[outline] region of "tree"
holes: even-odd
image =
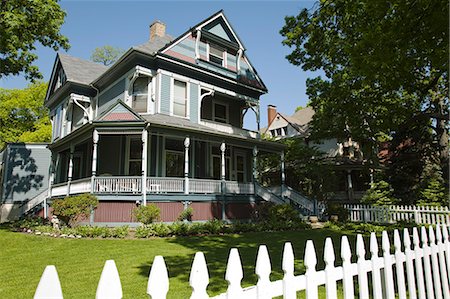
[[[393,196],[394,191],[390,184],[383,180],[379,181],[371,184],[371,187],[366,193],[360,201],[365,204],[370,204],[376,206],[381,206],[397,204],[400,201]]]
[[[375,1],[367,0],[350,1],[342,0],[330,0],[321,2],[310,10],[303,10],[296,16],[286,17],[286,23],[280,32],[285,39],[283,43],[294,50],[286,57],[292,63],[310,71],[323,70],[325,78],[319,77],[307,80],[307,94],[316,113],[312,122],[313,137],[318,138],[351,136],[366,145],[366,154],[376,163],[375,151],[381,138],[390,138],[405,127],[420,123],[423,127],[419,132],[427,132],[428,128],[432,130],[432,138],[430,142],[432,150],[429,154],[437,157],[448,182],[448,60],[449,44],[448,33],[449,13],[448,2],[440,0]]]
[[[108,66],[112,64],[119,59],[122,54],[124,53],[124,49],[114,47],[109,45],[104,46],[96,48],[93,52],[91,56],[91,60],[95,62],[101,63],[106,66]]]
[[[68,50],[70,46],[66,37],[59,33],[66,14],[60,7],[57,0],[42,0],[38,1],[20,0],[12,1],[0,1],[0,78],[10,75],[17,75],[24,72],[25,77],[30,80],[41,79],[42,75],[33,63],[37,59],[37,55],[33,52],[36,48],[37,42],[56,51],[61,48]]]
[[[87,218],[91,213],[98,205],[98,201],[97,197],[91,194],[88,193],[75,196],[69,196],[63,199],[56,199],[52,202],[51,206],[53,210],[53,214],[56,215],[68,225],[71,227],[75,226],[77,222],[81,221]]]
[[[47,88],[47,84],[43,82],[37,82],[24,89],[0,89],[0,149],[4,146],[6,142],[49,142],[51,138],[51,127],[48,110],[43,104]]]

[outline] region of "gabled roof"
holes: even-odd
[[[270,122],[266,128],[261,128],[261,132],[266,134],[270,127],[273,122],[277,117],[281,117],[287,121],[291,126],[301,134],[307,134],[309,129],[309,124],[312,120],[315,113],[311,107],[306,107],[295,112],[292,116],[288,116],[279,112],[278,111],[276,117]]]
[[[108,69],[108,67],[101,64],[86,60],[75,57],[62,53],[58,53],[59,60],[66,75],[67,81],[88,85]]]
[[[119,100],[113,104],[105,111],[101,115],[97,117],[95,121],[118,122],[124,121],[129,122],[137,121],[138,122],[143,122],[145,121],[140,115],[135,112],[127,105],[123,101]]]

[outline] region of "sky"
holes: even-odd
[[[67,14],[61,33],[68,37],[71,47],[67,54],[88,60],[94,48],[108,45],[128,49],[132,46],[145,43],[149,36],[149,26],[155,19],[166,23],[166,33],[176,37],[216,12],[222,9],[246,48],[246,54],[268,88],[269,92],[261,97],[261,127],[267,126],[267,104],[276,105],[279,112],[289,115],[293,114],[297,106],[305,106],[308,100],[306,94],[306,78],[318,76],[318,73],[305,72],[300,67],[290,64],[285,57],[291,50],[282,44],[283,37],[278,33],[284,24],[284,17],[288,15],[297,15],[302,8],[311,8],[315,3],[311,1],[217,1],[213,0],[207,1],[89,1],[62,0],[60,4]],[[36,52],[39,58],[35,63],[43,74],[44,80],[49,81],[56,53],[51,49],[38,46]],[[29,83],[21,76],[10,76],[0,80],[0,88],[25,88]],[[245,127],[249,129],[256,129],[254,115],[246,114]]]

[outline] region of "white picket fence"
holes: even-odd
[[[347,236],[342,236],[340,253],[342,265],[336,266],[335,252],[331,237],[326,239],[323,258],[326,266],[323,270],[316,270],[317,258],[313,240],[307,240],[304,258],[307,273],[295,276],[294,271],[294,254],[291,243],[285,243],[282,263],[283,279],[270,282],[271,264],[267,248],[264,244],[259,247],[255,270],[258,280],[255,286],[242,288],[243,270],[238,250],[234,248],[230,250],[225,279],[228,283],[227,292],[212,298],[272,298],[278,296],[288,299],[297,298],[297,292],[305,290],[307,299],[319,298],[318,288],[323,285],[327,299],[337,299],[338,285],[342,286],[343,299],[354,298],[356,294],[361,298],[377,298],[395,299],[397,294],[399,299],[411,298],[428,299],[449,299],[450,269],[450,251],[449,228],[445,225],[427,228],[422,227],[420,234],[417,228],[412,229],[412,243],[409,229],[403,229],[403,243],[398,230],[394,231],[393,239],[395,251],[391,254],[391,244],[387,232],[382,232],[382,256],[379,255],[379,246],[376,236],[373,232],[370,237],[370,259],[366,259],[366,250],[362,235],[357,235],[356,244],[356,263],[351,262],[352,253]],[[123,296],[119,273],[113,260],[107,260],[103,269],[96,293],[96,299],[119,299]],[[188,281],[192,289],[191,299],[210,298],[207,292],[209,277],[206,260],[203,252],[196,252]],[[168,272],[162,256],[156,256],[150,271],[147,289],[147,294],[154,299],[166,298],[169,288]],[[41,278],[34,299],[53,298],[64,298],[55,266],[47,266]]]
[[[448,207],[420,206],[382,206],[360,205],[343,205],[349,212],[349,220],[355,222],[367,222],[390,223],[394,223],[398,221],[413,221],[418,224],[431,224],[429,225],[443,224],[450,225],[450,211]]]

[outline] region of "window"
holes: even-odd
[[[213,120],[217,122],[226,123],[228,123],[228,106],[225,104],[218,103],[214,103],[214,116]]]
[[[61,105],[57,107],[55,111],[55,115],[53,117],[53,129],[52,134],[53,140],[54,140],[60,137],[62,124],[62,105]]]
[[[213,63],[217,64],[221,66],[225,66],[224,61],[224,50],[221,48],[215,45],[211,44],[209,44],[209,61]]]
[[[174,87],[173,108],[173,115],[184,117],[188,117],[187,96],[187,83],[182,81],[174,80]]]
[[[137,112],[147,112],[148,87],[149,82],[149,78],[147,77],[139,77],[133,82],[132,103],[132,108]]]
[[[142,173],[142,142],[140,138],[130,138],[129,141],[128,162],[128,175],[133,176],[140,176]]]
[[[184,147],[183,140],[171,139],[166,139],[165,144],[165,152],[166,164],[165,168],[167,177],[184,177]]]

